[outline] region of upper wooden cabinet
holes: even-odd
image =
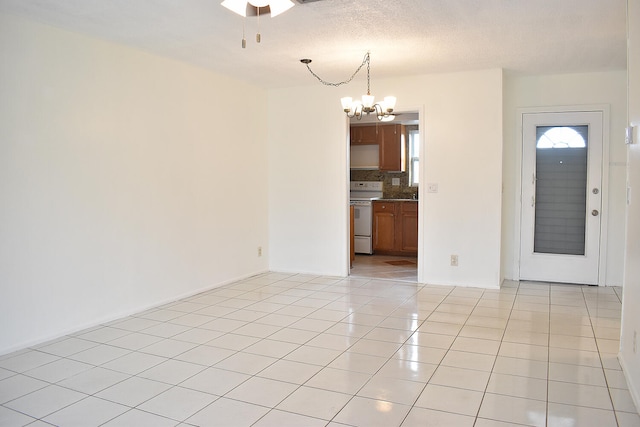
[[[351,126],[350,130],[351,136],[351,145],[365,145],[378,144],[378,129],[377,125],[368,125],[364,126]]]
[[[352,145],[379,145],[379,170],[384,171],[405,171],[405,146],[406,148],[405,139],[406,130],[404,125],[395,124],[383,125],[373,125],[351,126],[350,131],[350,139]]]
[[[380,165],[379,169],[382,171],[405,171],[405,127],[402,125],[384,125],[379,127],[380,161]]]

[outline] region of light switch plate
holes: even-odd
[[[438,193],[438,183],[428,183],[427,186],[427,192],[430,193]]]
[[[399,186],[400,184],[400,178],[392,178],[392,185],[395,186]]]

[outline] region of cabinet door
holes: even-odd
[[[396,219],[394,203],[374,202],[374,211],[373,216],[374,220],[373,229],[373,246],[374,250],[382,250],[391,251],[395,249],[395,236],[396,230],[395,223]]]
[[[400,250],[404,252],[417,252],[418,248],[418,202],[402,202],[400,217],[401,217],[401,246]]]
[[[379,127],[380,161],[380,170],[385,171],[404,171],[404,156],[405,149],[404,144],[404,126],[400,125],[384,125]]]
[[[361,145],[378,144],[378,130],[376,125],[368,125],[364,126],[353,126],[350,128],[351,136],[351,145]]]

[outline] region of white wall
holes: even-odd
[[[253,86],[173,61],[7,16],[0,16],[0,296],[0,354],[17,348],[242,277],[267,270],[268,257],[257,258],[257,245],[267,246],[266,92]]]
[[[423,267],[422,281],[429,283],[469,286],[498,287],[500,278],[501,176],[502,154],[502,73],[499,69],[472,72],[417,76],[372,81],[373,95],[395,94],[398,98],[397,111],[423,110],[422,124],[425,146],[421,158],[421,183],[439,183],[438,194],[428,194],[421,185],[422,234],[421,259]],[[347,209],[348,191],[346,119],[339,106],[339,97],[350,94],[357,97],[366,84],[357,81],[347,87],[335,88],[322,86],[310,77],[310,86],[269,91],[269,197],[270,269],[277,271],[300,271],[319,274],[347,275]],[[459,267],[449,266],[451,253],[459,255]]]
[[[628,98],[628,113],[629,121],[635,128],[635,143],[627,148],[628,173],[627,178],[631,192],[630,202],[627,208],[626,251],[623,296],[623,305],[620,361],[625,373],[630,391],[637,407],[640,408],[640,356],[634,349],[634,337],[640,329],[640,312],[637,305],[640,300],[640,149],[640,133],[638,129],[640,125],[640,0],[628,0]]]
[[[504,90],[504,127],[505,131],[503,169],[504,178],[502,243],[503,247],[502,265],[506,279],[519,279],[516,267],[519,249],[515,243],[516,211],[519,201],[516,197],[519,159],[518,147],[521,143],[517,131],[518,117],[517,108],[572,106],[592,104],[606,104],[610,105],[609,164],[608,187],[608,206],[602,208],[607,210],[608,217],[605,231],[608,237],[606,249],[606,285],[622,286],[624,250],[625,180],[626,158],[624,140],[624,131],[626,116],[626,97],[625,93],[626,71],[613,71],[611,72],[537,76],[506,76]]]

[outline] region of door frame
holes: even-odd
[[[423,247],[425,239],[424,234],[425,230],[423,225],[425,216],[425,209],[424,198],[426,194],[424,180],[426,175],[424,170],[426,162],[424,160],[426,149],[426,117],[424,104],[417,106],[410,106],[395,110],[399,113],[406,112],[418,112],[419,140],[420,165],[419,172],[420,183],[418,187],[418,244],[417,267],[417,283],[422,284],[426,283],[424,279],[424,252]],[[350,237],[350,212],[349,214],[350,189],[350,119],[344,115],[346,149],[345,181],[346,193],[346,231],[345,235],[346,247],[346,252],[343,258],[345,261],[345,277],[351,276],[349,258],[351,248]]]
[[[582,112],[601,112],[603,118],[602,159],[601,206],[600,213],[601,217],[600,224],[600,246],[598,280],[598,286],[606,286],[606,281],[608,229],[608,225],[609,164],[610,126],[610,104],[590,104],[589,105],[569,106],[530,107],[517,109],[517,121],[516,130],[517,134],[516,153],[517,158],[516,165],[515,208],[513,247],[514,253],[513,262],[514,280],[520,280],[521,242],[522,182],[523,147],[524,142],[523,133],[523,115],[530,113],[559,113]]]

